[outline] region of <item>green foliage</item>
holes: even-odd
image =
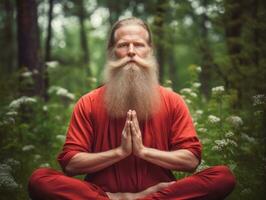
[[[202,161],[196,172],[211,166],[220,165],[225,165],[229,166],[236,176],[238,184],[235,190],[227,199],[258,199],[263,197],[264,191],[260,186],[264,184],[266,160],[265,155],[265,139],[263,135],[263,126],[262,119],[265,112],[266,100],[265,96],[258,96],[254,97],[253,109],[243,111],[239,110],[233,110],[232,107],[236,98],[236,91],[226,91],[223,86],[219,86],[212,88],[212,94],[211,99],[207,102],[198,95],[200,95],[199,88],[200,84],[197,80],[197,74],[201,71],[199,67],[191,65],[189,69],[193,82],[190,83],[190,87],[181,89],[180,93],[188,105],[193,118],[194,124],[203,145],[203,150]],[[187,173],[179,173],[175,172],[176,178],[180,178],[190,175]],[[256,166],[255,170],[252,166]],[[251,121],[251,115],[253,116]]]

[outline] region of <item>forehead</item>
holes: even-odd
[[[136,24],[132,25],[124,25],[117,29],[115,32],[114,39],[115,37],[115,42],[117,42],[121,40],[129,41],[134,40],[144,41],[147,42],[148,40],[149,35],[146,29],[139,25],[135,25]]]

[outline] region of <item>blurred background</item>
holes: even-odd
[[[262,0],[245,0],[241,1],[231,0],[126,0],[122,1],[90,0],[0,0],[0,147],[0,199],[24,200],[29,199],[27,192],[27,181],[33,170],[39,167],[51,167],[60,170],[56,157],[62,147],[74,104],[84,94],[101,85],[106,55],[106,42],[109,30],[112,24],[119,19],[132,16],[138,17],[148,22],[153,32],[156,54],[160,67],[160,83],[169,89],[177,92],[182,95],[190,109],[196,129],[204,147],[202,162],[198,170],[214,165],[225,164],[231,168],[238,180],[236,190],[226,199],[233,200],[262,200],[265,194],[266,150],[266,40],[266,3]],[[188,176],[190,174],[174,172],[177,178]]]

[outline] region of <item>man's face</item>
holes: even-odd
[[[148,32],[142,27],[138,25],[126,25],[117,29],[115,33],[115,40],[114,53],[116,58],[119,59],[123,58],[128,57],[132,59],[137,56],[141,58],[146,58],[149,54],[151,50],[151,47],[147,44],[148,38]]]

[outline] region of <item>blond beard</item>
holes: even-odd
[[[109,115],[114,118],[118,118],[125,117],[129,109],[136,111],[138,119],[141,120],[146,120],[152,115],[157,112],[160,104],[160,96],[158,88],[157,67],[157,63],[155,57],[151,55],[145,59],[138,58],[135,62],[128,62],[126,58],[118,60],[108,59],[105,69],[105,77],[106,87],[105,98],[104,98],[106,107]]]

